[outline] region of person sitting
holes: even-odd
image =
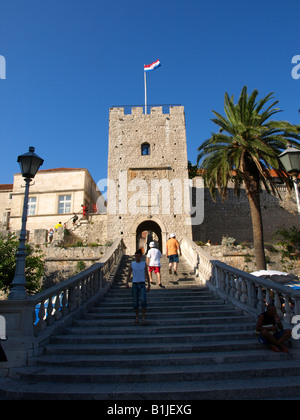
[[[270,345],[271,350],[278,352],[283,351],[281,352],[289,353],[289,351],[284,344],[291,336],[291,330],[289,329],[284,330],[284,328],[277,314],[276,308],[272,305],[268,305],[266,312],[262,313],[258,318],[256,326],[256,331],[260,343]]]

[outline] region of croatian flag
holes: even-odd
[[[159,60],[158,60],[153,63],[148,65],[144,65],[144,71],[147,72],[155,69],[161,66],[161,64]]]

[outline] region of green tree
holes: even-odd
[[[274,238],[278,240],[277,244],[282,246],[284,249],[282,252],[283,256],[291,258],[293,258],[299,255],[300,247],[300,231],[296,226],[292,226],[294,227],[288,228],[282,227],[275,231]]]
[[[265,269],[266,263],[264,248],[262,218],[260,204],[260,192],[263,185],[267,192],[280,196],[276,184],[270,173],[270,169],[275,169],[278,177],[290,187],[290,179],[280,165],[278,156],[289,143],[297,146],[300,139],[298,127],[294,126],[287,122],[279,121],[269,121],[270,117],[279,112],[279,108],[274,108],[278,101],[268,103],[274,99],[271,93],[257,102],[258,91],[254,90],[249,96],[246,85],[241,92],[238,102],[234,104],[234,96],[230,97],[226,91],[224,107],[225,116],[213,111],[215,118],[211,120],[219,127],[219,131],[215,133],[198,148],[198,163],[203,171],[204,180],[210,191],[213,199],[217,188],[222,198],[226,200],[229,181],[233,181],[235,193],[239,195],[241,185],[244,185],[249,203],[252,222],[253,238],[257,269]]]
[[[19,241],[14,234],[9,233],[6,235],[0,234],[0,288],[7,293],[10,289],[14,277],[16,262],[16,254],[18,250]],[[33,294],[39,292],[41,289],[40,281],[44,273],[44,263],[42,257],[35,252],[29,244],[26,244],[26,254],[27,252],[25,273],[26,281],[26,289],[29,294]]]
[[[189,179],[191,179],[197,176],[198,172],[198,167],[197,165],[193,165],[189,160],[188,162],[188,169]]]

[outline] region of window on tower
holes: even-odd
[[[148,143],[143,143],[141,147],[141,153],[143,156],[148,155],[150,155],[150,144]]]

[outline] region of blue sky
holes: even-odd
[[[251,91],[257,87],[261,98],[273,91],[283,112],[276,118],[300,124],[300,81],[292,78],[292,57],[300,54],[299,22],[300,0],[256,0],[245,2],[234,0],[221,1],[181,0],[116,0],[112,1],[94,0],[0,0],[0,54],[6,59],[6,79],[0,79],[0,144],[1,148],[0,183],[13,183],[13,173],[18,172],[17,156],[28,151],[28,146],[35,146],[37,154],[45,160],[43,169],[62,167],[87,168],[96,182],[107,176],[108,128],[109,108],[114,105],[142,105],[144,101],[144,77],[143,66],[159,59],[163,66],[147,74],[148,104],[182,104],[185,108],[188,151],[188,159],[196,164],[197,148],[215,129],[211,109],[223,113],[224,95],[226,91],[237,98],[244,84]]]

